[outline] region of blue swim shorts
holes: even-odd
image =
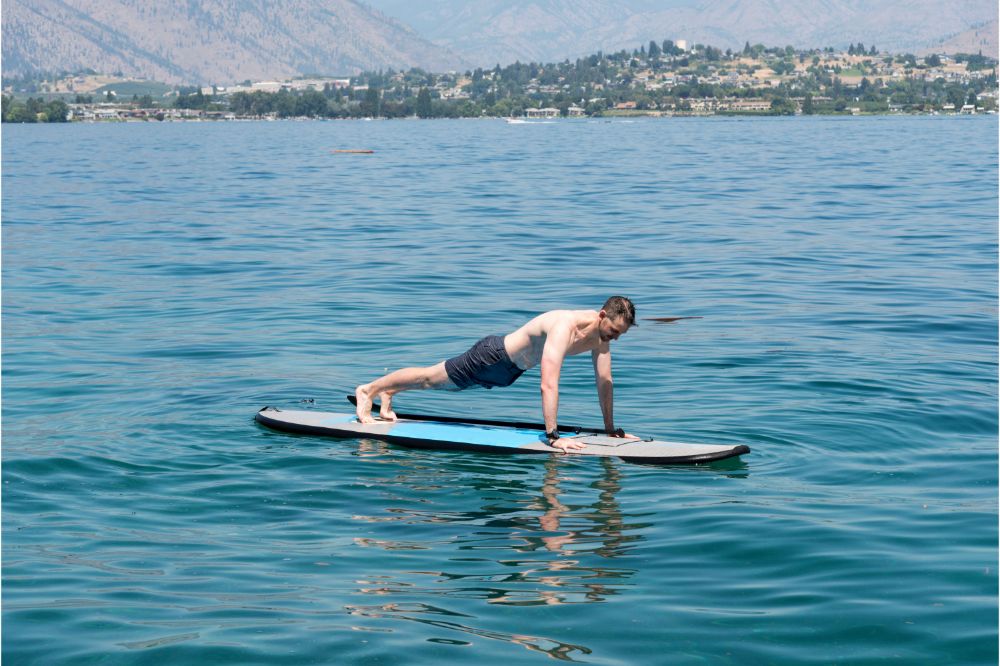
[[[524,371],[513,362],[505,350],[503,337],[494,335],[482,338],[463,354],[445,361],[445,369],[450,380],[461,390],[476,385],[489,389],[495,387],[503,387],[511,385]]]

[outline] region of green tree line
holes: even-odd
[[[9,123],[67,122],[69,111],[69,106],[61,100],[46,101],[41,98],[29,98],[23,102],[15,100],[12,96],[2,95],[2,122]]]

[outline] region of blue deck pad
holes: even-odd
[[[355,414],[264,408],[256,416],[257,421],[268,427],[289,432],[345,438],[372,438],[408,446],[429,448],[492,450],[496,452],[525,453],[553,452],[542,431],[542,426],[488,425],[474,423],[433,420],[429,417],[402,418],[398,422],[378,420],[370,424],[359,424]],[[722,444],[698,444],[649,440],[614,438],[598,433],[568,436],[585,445],[578,453],[582,455],[619,457],[627,461],[645,461],[663,465],[672,464],[704,463],[750,453],[746,445]]]
[[[514,428],[430,422],[405,421],[397,424],[389,431],[389,435],[434,441],[451,442],[459,442],[467,444],[517,448],[525,445],[540,442],[543,435],[540,431]]]

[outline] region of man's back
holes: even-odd
[[[551,334],[560,338],[560,344],[566,344],[564,355],[573,355],[599,348],[601,343],[597,328],[599,313],[592,310],[553,310],[537,316],[518,329],[507,336],[504,341],[508,354],[517,366],[526,370],[538,364],[541,360],[546,342]]]

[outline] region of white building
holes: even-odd
[[[526,110],[526,116],[529,118],[555,118],[559,116],[560,112],[558,108],[553,108],[532,109],[530,108]]]

